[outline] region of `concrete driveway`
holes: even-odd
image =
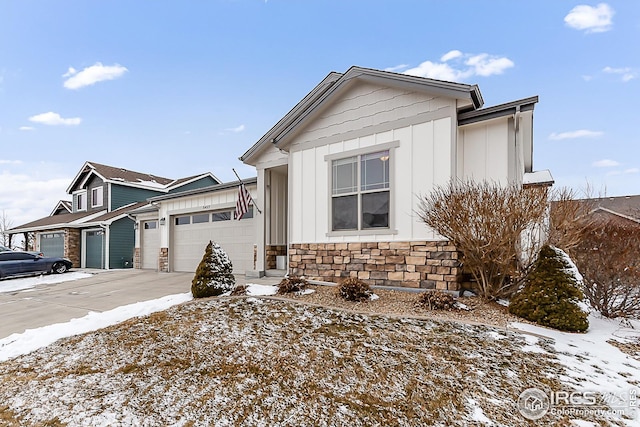
[[[168,295],[189,292],[193,273],[160,273],[153,271],[130,269],[123,270],[94,270],[95,274],[88,278],[48,285],[43,285],[24,291],[0,293],[0,339],[15,333],[52,324],[64,322],[87,315],[88,311],[101,312],[125,305],[159,298]],[[264,283],[275,284],[278,280],[250,279],[254,283]],[[236,276],[239,284],[244,284],[244,276]]]

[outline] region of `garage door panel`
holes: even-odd
[[[64,257],[64,235],[61,231],[57,233],[48,233],[40,235],[40,251],[44,253],[45,256],[50,257]]]
[[[248,270],[253,270],[253,248],[255,241],[255,230],[256,226],[254,218],[238,221],[232,220],[193,224],[173,225],[172,259],[173,263],[172,271],[194,272],[202,258],[206,247],[210,240],[219,244],[229,256],[232,262],[235,274],[243,274]]]

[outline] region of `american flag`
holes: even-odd
[[[253,202],[252,198],[249,192],[246,188],[243,183],[239,186],[238,193],[238,199],[236,203],[235,215],[235,219],[240,220],[244,214],[249,210],[249,204]]]

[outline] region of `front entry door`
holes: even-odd
[[[104,269],[104,230],[91,230],[86,232],[85,237],[86,268]]]

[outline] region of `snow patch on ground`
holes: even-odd
[[[31,277],[8,279],[0,281],[0,293],[22,291],[26,291],[40,285],[47,285],[82,279],[93,276],[91,274],[76,272],[69,272],[64,274],[60,274],[40,275]]]
[[[191,293],[185,293],[166,296],[153,300],[126,305],[103,312],[90,312],[84,317],[72,319],[68,322],[54,324],[38,328],[26,330],[22,333],[16,333],[0,340],[0,362],[21,355],[26,354],[53,343],[59,339],[96,330],[125,321],[131,318],[147,315],[151,313],[164,310],[170,307],[193,299]]]
[[[246,290],[246,294],[250,296],[265,296],[276,295],[278,291],[278,287],[271,285],[264,285],[248,283]]]

